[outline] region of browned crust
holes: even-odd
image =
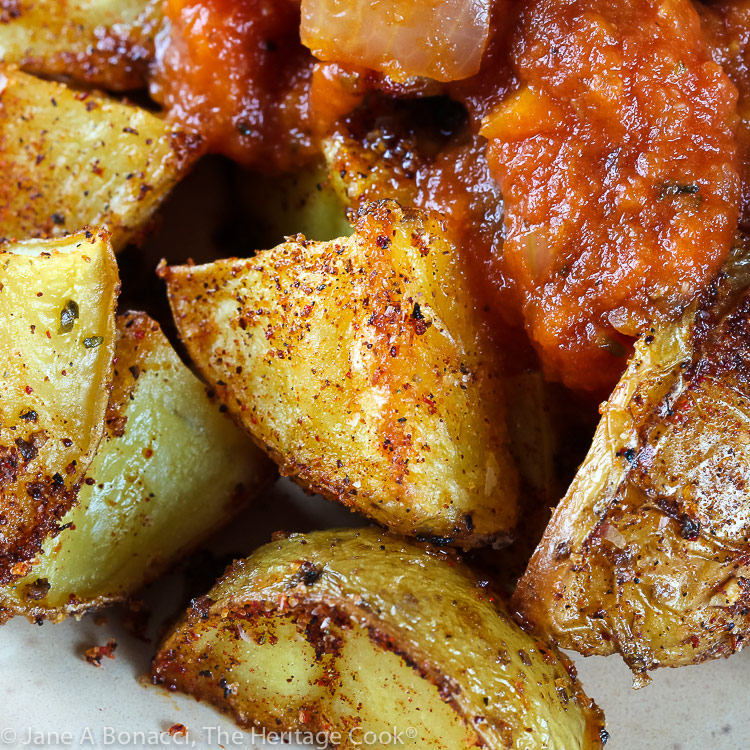
[[[24,470],[25,463],[16,450],[12,449],[2,456],[0,467],[3,475],[0,481],[0,489],[4,500],[0,520],[5,535],[0,544],[0,585],[4,585],[15,579],[22,577],[28,572],[28,564],[41,550],[44,539],[49,535],[59,533],[61,528],[58,523],[76,501],[80,482],[69,489],[48,475],[39,474],[18,482],[17,472]],[[29,501],[19,501],[19,496],[28,496]]]
[[[587,497],[574,485],[559,505],[513,597],[516,615],[526,626],[563,646],[588,654],[610,654],[618,651],[642,682],[645,671],[660,667],[694,664],[740,651],[750,633],[750,548],[748,544],[750,505],[741,499],[747,488],[747,421],[750,417],[750,291],[744,291],[746,271],[741,267],[735,273],[725,272],[710,286],[690,326],[688,359],[671,371],[659,375],[666,390],[662,398],[641,400],[638,390],[627,405],[634,421],[634,438],[615,455],[622,465],[611,473],[606,492]],[[730,449],[724,462],[706,464],[699,475],[685,475],[707,459],[704,431],[710,452],[726,445]],[[690,598],[672,613],[666,602],[670,587]],[[685,589],[677,585],[681,571],[690,577]],[[702,559],[711,565],[696,575],[696,566]],[[719,598],[726,586],[734,587],[725,602]],[[584,471],[594,471],[600,467],[584,463]]]
[[[188,612],[188,621],[199,622],[205,627],[207,618],[218,621],[241,620],[252,622],[260,619],[281,616],[291,618],[313,647],[318,661],[326,655],[337,655],[342,643],[320,628],[326,618],[342,630],[351,630],[356,622],[367,631],[370,641],[381,650],[395,654],[421,677],[436,687],[442,700],[461,716],[467,727],[471,726],[454,697],[461,691],[457,684],[430,662],[411,655],[400,645],[397,635],[376,622],[370,613],[361,608],[353,607],[348,611],[334,604],[301,596],[305,592],[297,590],[290,591],[287,602],[279,606],[278,602],[254,601],[219,615],[207,615],[205,598],[195,600]],[[179,690],[186,691],[198,700],[205,700],[224,712],[230,714],[241,727],[264,726],[267,731],[279,731],[279,726],[260,722],[244,715],[232,693],[225,691],[226,680],[220,675],[198,673],[202,679],[193,680],[189,686],[182,681],[187,677],[179,661],[179,654],[172,648],[158,653],[153,662],[152,681],[172,692]],[[300,713],[307,721],[288,725],[286,729],[302,728],[315,732],[330,729],[330,725],[317,710],[308,710]],[[327,674],[328,685],[336,685],[336,674]],[[477,735],[477,747],[485,747],[484,741]]]
[[[157,13],[149,13],[140,26],[133,25],[120,32],[116,26],[101,26],[94,28],[80,28],[63,18],[56,18],[63,34],[72,28],[76,35],[70,42],[72,48],[45,55],[33,55],[30,50],[22,58],[11,61],[28,72],[49,76],[64,76],[82,83],[97,85],[112,91],[126,91],[144,88],[147,84],[149,69],[155,54],[155,37],[161,20]],[[19,0],[0,0],[0,24],[13,24],[23,18],[30,3]]]

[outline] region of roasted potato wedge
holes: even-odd
[[[87,225],[107,226],[115,251],[134,240],[172,187],[191,165],[199,150],[199,138],[179,130],[144,110],[90,93],[77,92],[59,83],[41,80],[11,68],[0,66],[0,165],[4,179],[0,183],[0,241],[60,235]]]
[[[555,514],[517,590],[514,605],[539,634],[585,654],[609,654],[619,651],[636,675],[636,684],[647,682],[646,671],[662,666],[679,666],[729,654],[740,648],[750,632],[750,391],[747,366],[750,361],[750,291],[736,292],[750,281],[746,256],[735,260],[704,301],[694,303],[680,321],[645,335],[637,344],[628,368],[603,410],[590,452]]]
[[[556,748],[563,750],[600,747],[605,736],[601,713],[583,692],[571,664],[552,647],[531,638],[512,622],[500,600],[451,555],[424,548],[370,528],[300,534],[264,546],[246,560],[235,563],[208,595],[194,601],[185,618],[164,641],[153,663],[154,681],[210,702],[233,716],[243,726],[260,725],[272,731],[326,731],[337,748],[357,747],[365,732],[397,732],[406,748]]]
[[[3,321],[3,335],[0,347],[0,497],[0,586],[25,574],[46,537],[55,532],[62,517],[73,504],[80,484],[102,436],[115,346],[114,310],[119,284],[116,263],[106,236],[87,231],[58,240],[36,241],[0,246],[0,317]]]
[[[354,210],[374,200],[394,197],[402,206],[441,205],[425,185],[439,180],[447,160],[454,159],[457,169],[469,170],[475,190],[451,190],[449,202],[440,207],[455,209],[445,213],[446,228],[468,266],[482,266],[476,254],[482,234],[491,230],[481,222],[479,215],[495,215],[502,199],[482,183],[481,163],[471,139],[459,135],[445,143],[445,135],[435,132],[435,121],[450,121],[446,116],[430,119],[424,103],[412,102],[389,105],[381,101],[373,104],[371,113],[359,111],[352,122],[342,122],[322,143],[328,171],[326,185],[338,194],[339,202]],[[532,352],[525,356],[519,352],[518,337],[526,344],[523,332],[513,340],[497,337],[514,357],[501,374],[507,405],[507,418],[510,450],[518,469],[523,508],[514,544],[486,558],[513,587],[521,575],[549,520],[552,508],[564,492],[573,474],[566,465],[577,466],[586,450],[586,442],[571,463],[566,459],[571,440],[571,420],[562,415],[559,405],[565,397],[558,385],[546,382]],[[471,277],[472,290],[482,297],[482,281]]]
[[[18,65],[29,71],[46,75],[68,76],[74,79],[113,90],[135,89],[145,86],[148,65],[154,54],[154,38],[162,16],[160,0],[6,0],[0,4],[0,61]]]
[[[206,265],[171,267],[163,270],[177,327],[195,363],[229,409],[289,475],[305,487],[339,501],[400,532],[467,547],[506,539],[517,521],[516,474],[508,452],[499,363],[476,318],[453,247],[443,237],[439,223],[418,212],[403,212],[394,202],[382,202],[361,213],[355,236],[326,243],[312,243],[300,237],[247,260],[228,260]]]
[[[105,435],[79,494],[79,503],[61,522],[69,528],[56,539],[46,539],[40,559],[29,575],[0,590],[0,621],[20,613],[34,620],[49,619],[54,621],[123,599],[162,572],[233,515],[276,476],[273,465],[208,397],[204,386],[179,359],[156,322],[140,312],[119,316],[114,381],[107,414]]]

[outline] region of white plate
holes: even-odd
[[[38,627],[18,618],[0,630],[0,750],[23,748],[105,748],[190,747],[214,750],[237,748],[279,748],[241,731],[211,707],[149,685],[146,677],[155,644],[142,642],[121,628],[119,610],[109,610],[106,624],[97,625],[92,616],[58,625]],[[611,738],[606,750],[733,750],[750,747],[750,652],[729,659],[655,674],[652,686],[633,692],[629,672],[619,658],[576,659],[584,687],[605,711]],[[280,482],[211,546],[218,551],[244,555],[268,539],[273,530],[303,531],[320,526],[337,526],[357,524],[357,518],[325,500],[307,497],[285,480]],[[174,612],[185,595],[185,577],[177,573],[151,589],[146,598],[155,611],[151,631],[157,630],[165,617]],[[113,636],[118,642],[115,660],[105,659],[98,670],[83,659],[83,652],[93,645],[103,645]],[[177,722],[187,726],[188,735],[170,737],[166,731]]]

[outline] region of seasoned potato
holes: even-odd
[[[442,236],[440,224],[420,213],[405,213],[394,203],[380,202],[360,215],[355,236],[326,243],[310,242],[301,237],[247,260],[227,260],[201,266],[170,267],[164,271],[176,324],[193,360],[230,410],[290,476],[309,489],[333,498],[395,530],[468,547],[506,538],[516,522],[516,475],[507,450],[504,408],[497,357],[478,324],[453,247]]]
[[[595,748],[605,737],[601,713],[584,694],[567,659],[551,647],[528,636],[512,622],[500,600],[454,558],[371,529],[320,532],[295,536],[264,546],[247,560],[236,562],[208,595],[194,601],[186,616],[163,643],[153,664],[154,681],[206,700],[234,716],[241,726],[261,725],[272,731],[328,731],[335,747],[354,748],[366,732],[397,732],[406,747],[453,750],[477,746],[492,748]]]
[[[79,503],[63,520],[63,525],[71,527],[55,539],[45,540],[42,556],[29,575],[0,591],[0,621],[18,613],[37,620],[44,618],[55,620],[123,599],[156,576],[234,514],[274,477],[273,465],[208,397],[202,384],[180,360],[156,323],[141,312],[119,316],[114,381],[107,414],[105,438],[101,443],[79,495]]]
[[[382,148],[369,148],[351,135],[348,128],[342,127],[323,140],[322,147],[328,168],[332,187],[336,190],[342,202],[356,209],[364,203],[379,198],[390,198],[405,206],[412,206],[417,202],[419,195],[419,187],[413,174],[413,170],[403,168],[398,156],[403,155],[404,160],[412,156],[411,150],[397,148],[395,154],[389,159],[384,157],[385,146],[391,144],[384,138]]]
[[[161,16],[161,0],[6,0],[0,4],[0,61],[19,65],[30,71],[47,75],[63,75],[114,90],[134,89],[144,86],[148,64],[154,53],[154,38]]]
[[[716,285],[707,301],[694,304],[680,321],[641,338],[625,374],[603,410],[591,450],[559,507],[516,592],[515,606],[540,635],[586,654],[608,654],[619,651],[636,675],[637,685],[647,681],[646,671],[661,666],[680,666],[731,653],[741,647],[750,630],[750,495],[750,388],[747,368],[750,357],[750,291],[734,292],[749,281],[746,261],[739,259]]]
[[[423,111],[414,112],[411,108],[425,106],[414,102],[389,106],[381,102],[373,106],[373,113],[358,115],[365,122],[340,123],[336,131],[322,142],[329,174],[326,182],[338,194],[340,202],[355,210],[375,199],[394,198],[403,206],[441,205],[440,196],[446,197],[438,186],[447,159],[455,159],[457,169],[468,169],[474,187],[481,181],[481,170],[473,149],[459,136],[445,143],[435,141],[446,136],[434,132],[435,125]],[[573,473],[565,471],[566,463],[577,466],[586,448],[585,444],[572,463],[566,457],[571,439],[571,420],[562,416],[558,405],[565,396],[558,385],[546,382],[532,354],[526,363],[519,354],[516,339],[505,344],[513,359],[501,375],[508,408],[509,448],[518,468],[523,508],[514,544],[483,559],[497,569],[499,575],[514,586],[523,571],[550,518],[551,510],[563,493]],[[468,264],[480,265],[476,246],[484,232],[492,229],[483,225],[479,215],[494,215],[492,194],[484,186],[468,193],[465,180],[462,189],[451,183],[450,197],[453,210],[444,215],[447,230]],[[482,293],[476,278],[472,284]],[[477,197],[483,191],[487,193],[481,200]]]
[[[57,532],[59,521],[73,504],[82,478],[102,437],[115,342],[114,308],[119,284],[115,260],[105,236],[99,236],[87,231],[58,240],[32,241],[0,247],[0,317],[3,321],[3,335],[0,347],[0,531],[0,585],[25,574],[47,535]]]
[[[41,80],[13,69],[0,67],[0,161],[3,177],[0,187],[0,241],[58,235],[88,225],[107,226],[115,251],[135,238],[174,184],[189,167],[197,153],[199,139],[176,129],[144,110],[93,94],[77,92],[58,83]]]

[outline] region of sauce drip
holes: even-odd
[[[518,86],[484,118],[483,134],[489,139],[489,162],[505,199],[504,269],[520,290],[527,328],[542,358],[547,375],[579,390],[611,386],[623,369],[630,338],[658,319],[676,315],[709,281],[729,253],[738,219],[739,189],[737,148],[735,138],[736,92],[722,68],[711,59],[697,14],[688,0],[534,0],[524,5],[512,40],[511,59]]]
[[[290,170],[315,152],[310,121],[309,92],[313,59],[299,41],[299,3],[294,0],[165,0],[164,9],[170,24],[157,42],[157,60],[150,84],[151,95],[166,108],[170,119],[199,132],[205,137],[210,152],[223,154],[243,164],[265,172]]]
[[[738,90],[738,112],[740,120],[738,126],[737,137],[741,160],[742,193],[740,225],[745,232],[750,231],[750,0],[721,0],[708,6],[696,5],[701,15],[710,45],[714,61],[721,64]]]

